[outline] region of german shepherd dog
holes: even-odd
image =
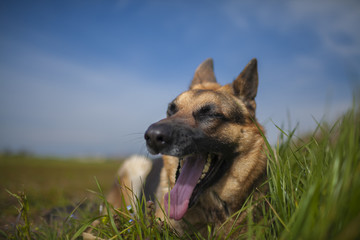
[[[258,83],[257,60],[253,58],[240,74],[232,83],[222,86],[217,83],[214,73],[212,59],[206,59],[196,70],[188,91],[183,92],[168,105],[167,117],[151,125],[144,134],[148,151],[152,154],[162,154],[162,166],[158,175],[160,177],[155,196],[161,206],[156,206],[156,216],[162,219],[167,218],[173,227],[180,235],[195,230],[207,237],[209,224],[215,230],[222,226],[222,230],[225,234],[233,226],[244,224],[246,211],[236,214],[241,209],[249,195],[253,192],[253,199],[259,199],[266,191],[266,170],[267,160],[264,146],[263,129],[257,121],[255,113],[256,107],[255,98],[257,94]],[[150,161],[143,158],[134,160],[132,164],[124,165],[119,173],[120,181],[127,182],[135,181],[136,177],[145,179],[151,169]],[[125,197],[126,193],[115,190],[108,196],[108,201],[116,207],[120,195]],[[134,193],[138,193],[139,179],[136,184],[128,184]],[[129,168],[138,169],[146,169],[135,177]],[[242,232],[247,231],[245,226]]]

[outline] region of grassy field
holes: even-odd
[[[0,228],[4,228],[8,224],[15,221],[15,219],[18,214],[15,206],[17,206],[17,199],[9,194],[6,190],[16,194],[19,192],[24,192],[29,202],[30,214],[30,218],[37,223],[41,221],[41,217],[54,207],[61,207],[71,205],[75,205],[85,199],[91,200],[96,197],[87,190],[98,190],[95,179],[95,176],[103,186],[105,192],[112,186],[115,176],[117,170],[120,165],[120,161],[113,161],[97,159],[65,159],[45,157],[37,157],[29,155],[15,154],[2,154],[0,157]]]
[[[9,210],[14,206],[22,206],[22,218],[13,232],[4,229],[3,236],[8,238],[43,239],[81,239],[81,233],[97,218],[101,223],[92,231],[96,236],[107,239],[216,239],[220,237],[240,239],[360,239],[360,118],[358,109],[352,109],[332,125],[321,123],[314,132],[301,138],[295,136],[293,131],[288,132],[278,129],[282,134],[277,146],[266,146],[269,160],[268,169],[270,192],[262,201],[264,208],[264,217],[261,223],[254,224],[249,217],[247,224],[250,230],[244,235],[239,235],[239,228],[235,228],[225,236],[218,235],[209,227],[209,236],[188,236],[180,237],[171,231],[169,225],[154,218],[151,214],[143,212],[140,205],[137,216],[127,212],[118,212],[114,215],[110,213],[111,207],[104,203],[108,213],[103,216],[85,215],[77,219],[67,218],[60,224],[47,225],[33,220],[40,212],[53,206],[64,205],[77,202],[87,195],[86,188],[97,189],[93,176],[97,176],[100,186],[97,198],[100,202],[104,197],[101,191],[106,192],[113,179],[117,163],[112,162],[96,163],[84,163],[69,161],[48,161],[33,159],[11,158],[1,157],[1,219],[9,219],[10,214],[17,215]],[[3,191],[4,187],[14,192],[25,189],[27,198],[23,195],[17,200]],[[251,210],[252,203],[250,195],[246,206],[239,211]],[[139,205],[146,204],[139,199]]]

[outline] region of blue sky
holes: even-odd
[[[25,150],[44,155],[81,156],[125,155],[135,153],[142,154],[147,153],[142,136],[149,124],[164,117],[168,102],[187,88],[197,65],[210,56],[214,59],[215,73],[220,84],[229,83],[238,75],[250,59],[257,57],[259,64],[259,87],[257,99],[257,119],[265,125],[271,143],[276,142],[278,132],[272,123],[293,127],[299,122],[299,135],[315,127],[313,118],[333,120],[351,105],[352,93],[360,74],[360,3],[356,1],[199,1],[89,1],[0,1],[0,149]]]

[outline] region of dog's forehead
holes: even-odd
[[[190,90],[182,93],[173,101],[171,105],[175,106],[179,110],[187,112],[192,112],[197,110],[204,106],[208,105],[212,105],[217,107],[218,111],[220,111],[225,114],[237,114],[241,112],[243,115],[247,113],[246,107],[243,101],[235,96],[225,89],[213,90],[208,90],[196,89],[194,90]]]
[[[203,106],[212,104],[216,106],[224,111],[231,111],[238,108],[243,109],[244,105],[240,99],[235,97],[235,96],[224,91],[218,90],[207,90],[197,89],[195,90],[190,90],[185,92],[181,94],[173,101],[178,108],[182,109],[186,109],[195,110]]]
[[[207,90],[198,89],[194,90],[191,90],[184,92],[178,96],[175,100],[176,103],[182,105],[188,106],[196,104],[199,105],[206,103],[220,103],[223,98],[224,98],[223,94],[220,93],[212,90]]]

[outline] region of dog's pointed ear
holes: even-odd
[[[211,58],[209,58],[199,65],[195,71],[193,79],[190,86],[190,89],[192,89],[195,85],[202,84],[210,82],[211,83],[216,83],[216,80],[214,72],[213,63],[213,59]]]
[[[232,85],[235,96],[236,96],[242,99],[246,105],[250,113],[254,118],[255,116],[255,111],[256,107],[255,98],[257,94],[258,84],[258,77],[257,62],[256,58],[254,58],[248,63],[244,69],[235,80],[234,80]]]

